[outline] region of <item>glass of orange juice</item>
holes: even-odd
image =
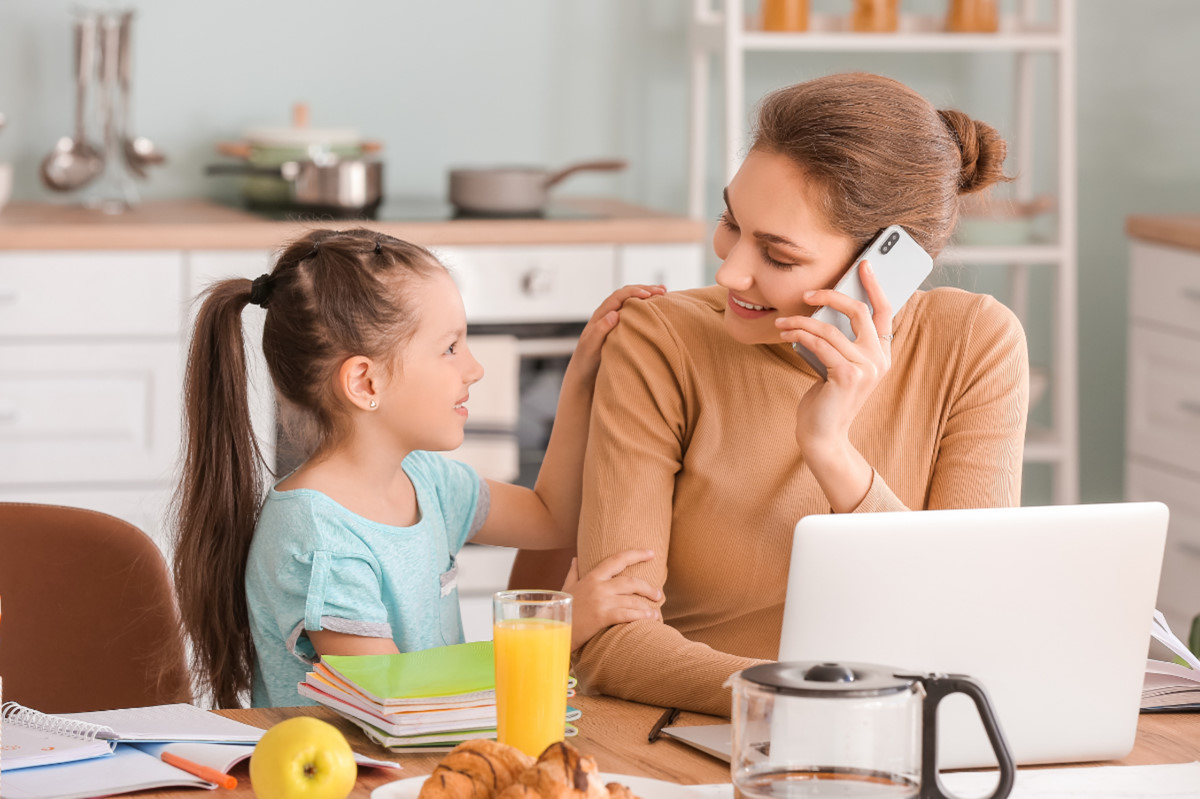
[[[570,655],[572,598],[570,594],[556,591],[505,591],[494,594],[494,654],[499,742],[514,746],[534,757],[540,756],[546,747],[564,739],[567,690]]]

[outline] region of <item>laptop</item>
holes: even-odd
[[[1017,764],[1078,762],[1121,758],[1133,748],[1152,619],[1168,523],[1168,507],[1158,502],[1061,506],[806,516],[795,527],[779,657],[783,661],[839,661],[873,663],[909,670],[968,674],[984,683]],[[973,704],[963,695],[946,698],[939,708],[939,767],[944,768],[984,767],[997,765]],[[729,725],[665,728],[662,733],[729,760]]]

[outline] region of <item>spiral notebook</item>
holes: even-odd
[[[183,703],[146,707],[71,714],[48,715],[10,701],[0,708],[0,719],[4,725],[4,749],[0,766],[4,771],[70,762],[111,755],[117,742],[164,742],[255,743],[263,733],[262,729],[226,718]]]

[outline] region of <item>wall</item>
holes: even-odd
[[[680,212],[685,208],[686,29],[687,0],[515,0],[508,2],[443,3],[402,0],[208,2],[142,2],[134,34],[134,131],[152,138],[172,159],[142,188],[145,198],[204,196],[233,198],[237,184],[201,174],[216,140],[237,139],[248,126],[286,124],[291,102],[308,101],[314,126],[351,126],[384,142],[389,193],[441,195],[447,166],[488,162],[561,164],[578,158],[613,155],[628,157],[632,168],[621,176],[579,176],[564,187],[571,193],[608,193]],[[1189,0],[1080,0],[1079,7],[1080,298],[1082,490],[1085,501],[1118,500],[1122,489],[1126,279],[1125,214],[1142,211],[1200,211],[1200,50],[1200,4]],[[60,199],[37,184],[36,166],[57,137],[71,131],[72,95],[68,21],[72,0],[0,0],[0,106],[10,124],[0,135],[0,159],[15,162],[15,195],[27,199]],[[750,58],[748,96],[754,98],[776,86],[835,70],[862,69],[883,72],[910,83],[941,106],[957,105],[1005,129],[1012,116],[1007,98],[1012,63],[1004,56],[808,56],[761,54]],[[1047,498],[1045,470],[1029,471],[1027,502]],[[1030,319],[1035,360],[1044,357],[1045,320]],[[964,278],[981,289],[998,285],[998,276],[984,272]],[[945,0],[905,0],[905,9],[941,9]],[[846,0],[813,0],[818,9],[845,9]],[[718,210],[720,179],[709,190],[713,215]]]

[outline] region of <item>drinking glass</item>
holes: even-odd
[[[498,740],[537,758],[550,744],[563,740],[565,731],[566,700],[570,655],[572,598],[570,594],[554,591],[505,591],[494,594],[494,651],[498,729]]]

